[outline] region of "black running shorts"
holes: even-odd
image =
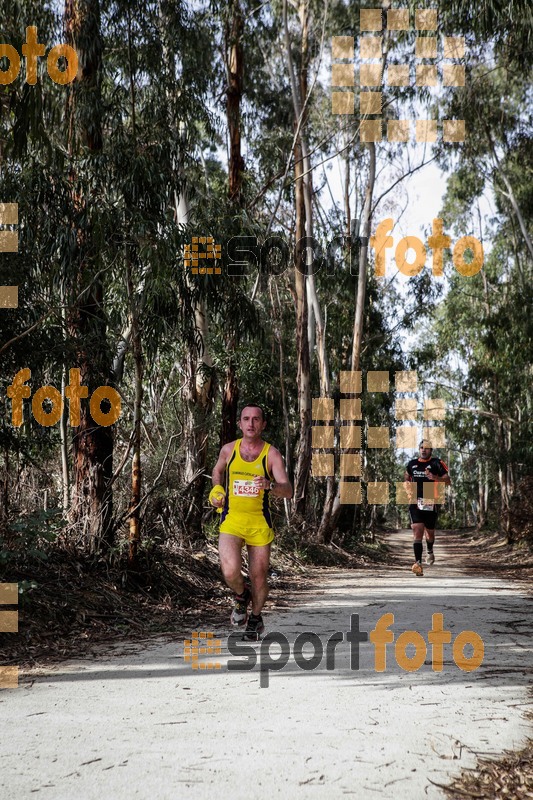
[[[438,511],[436,510],[432,511],[422,510],[415,504],[409,505],[409,511],[411,523],[423,523],[428,530],[434,530],[436,526]]]

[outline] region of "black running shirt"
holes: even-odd
[[[427,460],[416,458],[409,461],[405,468],[411,479],[417,483],[417,498],[423,497],[423,483],[432,481],[425,476],[425,470],[429,467],[432,474],[441,477],[449,473],[447,465],[437,457],[433,457]]]

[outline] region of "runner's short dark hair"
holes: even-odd
[[[240,411],[239,416],[239,420],[241,419],[243,410],[248,407],[254,407],[259,408],[262,414],[263,421],[267,422],[267,417],[266,413],[264,409],[260,404],[253,402],[248,402],[244,404],[243,404]]]

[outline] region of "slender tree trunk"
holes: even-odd
[[[281,396],[284,427],[285,447],[285,465],[289,476],[292,478],[292,465],[290,441],[290,430],[289,415],[285,387],[284,362],[285,364],[283,341],[283,322],[281,305],[277,285],[274,281],[271,285],[271,291],[272,309],[274,324],[273,330],[275,338],[278,343],[279,353],[279,369],[280,391]],[[275,303],[273,297],[274,290],[276,297]]]
[[[301,516],[305,514],[305,498],[311,463],[311,399],[309,350],[307,321],[308,313],[306,286],[306,275],[307,267],[304,253],[295,249],[295,268],[294,273],[296,300],[296,334],[297,380],[299,423],[299,435],[295,457],[293,512]],[[296,240],[305,236],[305,210],[301,175],[302,169],[301,149],[298,143],[295,147],[295,168]]]
[[[298,10],[301,29],[301,64],[298,83],[296,80],[289,34],[286,10],[286,2],[284,2],[284,16],[285,40],[295,120],[296,126],[301,117],[299,144],[301,149],[303,194],[305,209],[305,236],[310,242],[313,238],[313,198],[312,171],[306,132],[307,112],[304,106],[308,91],[309,35],[309,16],[310,12],[308,0],[301,0]],[[319,371],[320,395],[324,397],[329,396],[330,388],[329,369],[326,346],[323,316],[317,294],[312,265],[312,255],[310,247],[307,251],[307,268],[306,288],[308,311],[308,338],[310,358],[314,351],[315,339]]]
[[[376,176],[376,160],[374,143],[368,143],[369,157],[369,170],[362,214],[362,231],[363,235],[359,250],[359,271],[356,294],[351,359],[351,370],[359,370],[362,344],[366,291],[368,260],[368,245],[370,234],[372,214],[372,200]],[[321,521],[317,533],[317,540],[321,542],[329,541],[341,509],[340,500],[340,482],[336,487],[333,479],[327,487],[326,501],[324,505]],[[361,451],[352,451],[356,453]]]
[[[369,173],[362,215],[362,224],[363,236],[359,253],[359,273],[357,287],[352,343],[351,370],[359,370],[362,344],[367,277],[368,247],[371,226],[372,200],[376,174],[376,165],[375,144],[371,141],[367,145],[369,152]]]
[[[369,152],[369,170],[361,221],[362,235],[359,247],[359,271],[356,294],[350,369],[355,371],[360,369],[360,363],[364,321],[368,260],[368,247],[372,217],[372,201],[376,177],[376,157],[375,144],[371,142],[366,145]],[[317,541],[322,542],[329,541],[333,532],[341,509],[340,500],[340,484],[334,479],[328,479],[325,502],[321,519],[317,533]],[[345,201],[347,208],[347,231],[351,235],[349,199],[349,167],[347,154],[347,161],[345,191]],[[385,71],[389,47],[388,28],[382,43],[382,75]],[[382,0],[381,6],[384,13],[390,6],[389,0]],[[360,516],[361,508],[357,506],[354,510],[354,519]],[[356,453],[361,451],[350,451]]]
[[[241,151],[241,107],[243,86],[244,62],[242,40],[244,29],[244,22],[239,0],[232,0],[226,39],[227,75],[227,101],[226,105],[229,145],[228,190],[230,201],[240,208],[243,203],[242,183],[245,166]],[[226,338],[226,352],[231,354],[227,367],[222,395],[221,423],[220,446],[237,438],[237,422],[239,395],[238,379],[234,354],[239,344],[239,336],[235,328]],[[228,321],[230,327],[232,322]]]
[[[240,6],[240,0],[233,0],[231,7],[231,20],[229,24],[229,33],[227,46],[228,54],[227,118],[229,137],[229,199],[240,205],[242,200],[242,176],[245,166],[241,151],[241,137],[240,114],[244,68],[242,37],[244,29],[244,23]]]
[[[64,408],[60,420],[60,436],[61,458],[62,497],[62,504],[63,514],[67,514],[69,506],[70,490],[68,455],[67,413],[66,407]],[[66,373],[66,366],[63,364],[62,373],[62,396],[65,396],[65,388],[67,384]]]
[[[69,507],[70,497],[70,482],[68,452],[67,409],[65,404],[60,420],[60,436],[61,458],[62,494],[62,503],[63,515],[67,515]],[[63,283],[61,289],[62,311],[62,316],[64,335],[66,337],[67,318],[66,299]],[[65,397],[65,388],[67,384],[67,365],[63,362],[62,371],[62,396]]]
[[[310,344],[315,332],[313,319],[316,325],[321,393],[329,393],[329,373],[325,348],[325,338],[321,312],[310,267],[312,255],[302,244],[305,237],[313,238],[313,216],[311,167],[305,131],[305,103],[307,92],[309,5],[308,0],[300,0],[298,11],[302,35],[299,81],[296,80],[287,17],[287,0],[283,0],[283,16],[286,50],[293,104],[295,131],[300,126],[300,132],[295,144],[294,156],[295,162],[296,244],[295,253],[296,335],[298,367],[297,376],[300,430],[295,459],[293,511],[302,517],[305,513],[306,502],[305,498],[311,465],[311,419]]]
[[[207,347],[208,335],[208,323],[207,308],[204,300],[199,300],[194,307],[197,346],[187,354],[184,365],[185,381],[182,397],[184,406],[184,436],[185,458],[184,479],[190,490],[188,497],[188,509],[185,517],[189,533],[195,538],[203,533],[201,526],[203,495],[205,480],[204,476],[207,459],[207,445],[214,390],[212,359]],[[183,186],[176,204],[176,220],[181,226],[188,223],[190,211],[187,191]],[[188,275],[187,280],[192,289],[191,279]]]
[[[478,508],[477,523],[476,527],[479,532],[486,524],[486,512],[484,498],[484,465],[481,459],[478,463]]]
[[[182,364],[184,378],[181,396],[184,417],[183,428],[183,443],[185,454],[183,476],[188,489],[187,498],[188,506],[185,515],[189,539],[202,538],[201,522],[207,451],[207,444],[213,400],[212,360],[207,347],[208,313],[206,303],[201,299],[194,307],[195,333],[195,344],[186,355]],[[189,224],[190,207],[183,167],[183,163],[175,162],[174,217],[177,225],[185,227]],[[164,61],[167,66],[167,79],[172,79],[175,74],[176,56],[173,47],[173,41],[169,33],[170,28],[167,12],[169,5],[168,0],[160,0],[158,8],[160,31]],[[172,94],[170,88],[167,92],[169,122],[180,127],[183,141],[183,152],[187,146],[184,127],[172,112]],[[192,293],[194,288],[191,276],[187,273],[186,282]]]
[[[130,307],[132,334],[132,345],[134,364],[135,386],[133,432],[131,494],[129,510],[129,536],[128,565],[131,570],[137,568],[138,560],[138,546],[141,537],[140,522],[140,507],[142,478],[141,455],[141,422],[143,391],[143,360],[141,335],[132,274],[131,254],[127,245],[126,252],[126,265],[128,294]]]
[[[527,248],[533,259],[533,243],[528,231],[527,225],[517,200],[511,183],[498,157],[494,143],[488,127],[486,127],[487,135],[494,162],[499,175],[503,181],[507,190],[507,195],[515,214]]]
[[[10,452],[7,443],[4,450],[2,477],[0,477],[0,524],[6,524],[9,517],[9,504],[10,482]]]

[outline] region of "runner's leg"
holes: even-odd
[[[219,533],[219,554],[221,567],[224,579],[226,583],[237,595],[241,595],[244,590],[244,580],[242,574],[242,558],[241,553],[243,541],[240,537],[229,534]]]
[[[427,549],[428,553],[433,552],[433,546],[435,538],[435,529],[428,529],[426,526],[425,533]]]
[[[433,551],[433,547],[435,536],[435,524],[434,515],[432,515],[432,519],[428,519],[425,524],[425,531],[427,551],[426,563],[430,565],[435,564],[435,557]]]
[[[413,522],[411,527],[413,531],[413,545],[415,560],[415,562],[421,562],[422,560],[424,531],[425,527],[423,522]]]
[[[269,591],[267,578],[270,558],[270,544],[258,546],[254,545],[247,545],[248,555],[249,571],[252,587],[252,612],[255,616],[260,614],[268,595]]]

